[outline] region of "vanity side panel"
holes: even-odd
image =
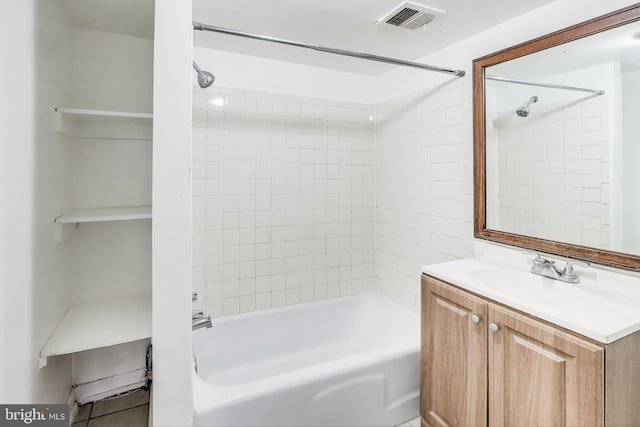
[[[605,346],[605,426],[640,426],[640,331]]]

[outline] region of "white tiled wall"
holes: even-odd
[[[194,90],[193,134],[193,285],[199,296],[199,304],[215,317],[350,294],[374,288],[373,274],[374,250],[374,111],[370,106],[309,98],[221,88],[203,90],[196,86]]]
[[[420,269],[422,265],[472,256],[473,240],[471,105],[466,99],[465,80],[458,79],[432,89],[378,105],[378,116],[376,150],[376,273],[378,290],[409,307],[418,310],[420,302]]]
[[[608,116],[609,94],[569,103],[546,103],[542,99],[539,105],[533,105],[529,117],[517,117],[514,110],[502,111],[486,124],[492,127],[497,135],[492,151],[496,152],[495,162],[488,163],[488,167],[499,173],[488,174],[489,198],[495,198],[499,203],[499,209],[488,203],[488,227],[505,231],[572,243],[606,248],[610,246],[610,153]]]

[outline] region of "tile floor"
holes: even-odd
[[[147,427],[148,423],[149,405],[149,390],[140,389],[117,396],[86,404],[79,407],[78,415],[72,427],[109,427],[113,426],[124,427]]]
[[[421,427],[421,422],[420,417],[410,420],[404,423],[397,426],[395,427]]]

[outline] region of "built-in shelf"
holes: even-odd
[[[151,206],[136,206],[134,207],[102,208],[92,209],[85,209],[73,210],[56,218],[55,222],[59,224],[73,223],[100,222],[145,219],[152,218]]]
[[[76,108],[59,107],[54,109],[54,130],[78,138],[91,139],[140,140],[138,139],[150,140],[153,115],[149,113],[145,113],[122,111],[97,110]]]
[[[149,113],[140,113],[132,112],[114,111],[98,110],[74,108],[59,107],[54,110],[62,115],[77,116],[108,117],[113,118],[145,119],[152,119],[153,115]]]
[[[135,341],[151,337],[151,293],[146,293],[101,299],[83,303],[76,303],[71,305],[47,342],[40,352],[41,359],[45,359],[50,356],[62,355]]]

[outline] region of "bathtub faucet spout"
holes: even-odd
[[[211,328],[212,324],[210,315],[204,316],[204,313],[201,311],[192,311],[192,332],[202,328]]]

